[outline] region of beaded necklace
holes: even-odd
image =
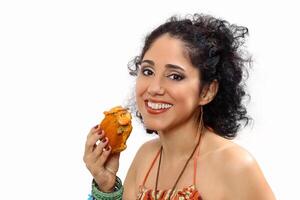
[[[188,159],[185,164],[174,185],[172,188],[172,189],[169,195],[168,200],[170,200],[171,197],[179,180],[183,174],[184,170],[185,170],[187,165],[195,152],[200,143],[200,141],[202,134],[201,135],[202,131],[202,128],[204,127],[201,127],[201,130],[199,138],[197,144],[194,148],[193,151]],[[162,152],[163,148],[161,145],[160,152],[160,158],[159,160],[157,173],[155,185],[155,200],[157,200],[157,189],[159,174],[161,162]]]

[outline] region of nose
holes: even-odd
[[[147,89],[147,93],[152,96],[161,95],[163,95],[165,92],[165,90],[162,84],[160,79],[158,78],[153,78],[149,84],[148,88]]]

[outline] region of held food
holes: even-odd
[[[110,145],[112,149],[112,153],[120,152],[126,149],[126,141],[128,138],[132,130],[132,126],[131,121],[132,118],[130,113],[127,109],[120,106],[116,106],[109,110],[104,112],[105,118],[101,121],[100,126],[101,129],[104,130],[105,134],[109,141],[109,145]]]

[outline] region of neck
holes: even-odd
[[[199,125],[196,125],[192,123],[188,123],[183,126],[175,128],[177,130],[159,131],[158,133],[162,147],[163,147],[163,156],[167,163],[172,163],[179,162],[183,160],[187,160],[198,142],[200,134],[201,134],[205,134],[206,130],[203,126],[202,131],[202,133],[201,132],[201,128],[199,128]],[[200,138],[203,139],[203,136]]]

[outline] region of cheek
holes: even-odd
[[[141,78],[138,77],[136,81],[136,85],[135,89],[136,95],[137,98],[142,95],[143,91],[144,91],[145,85],[143,82],[142,80],[141,82]]]
[[[138,109],[140,108],[141,104],[142,102],[143,104],[143,95],[146,87],[144,82],[142,81],[140,80],[142,79],[137,78],[136,83],[135,90],[136,98],[135,96],[136,100],[136,101]]]
[[[194,87],[194,85],[190,85],[192,86],[181,88],[176,88],[176,90],[173,90],[173,94],[172,95],[176,101],[186,109],[192,109],[197,105],[199,100],[198,93],[198,88]]]

